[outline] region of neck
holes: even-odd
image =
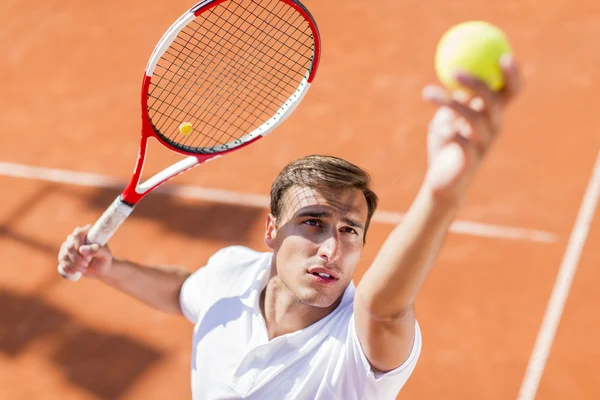
[[[330,314],[341,302],[342,296],[338,299],[329,307],[321,307],[311,306],[301,302],[296,297],[282,281],[277,274],[272,272],[271,276],[267,285],[261,294],[260,301],[261,310],[266,323],[269,339],[269,341],[279,336],[297,331],[306,328]]]

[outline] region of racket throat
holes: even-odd
[[[148,138],[142,138],[139,154],[134,173],[128,185],[121,194],[121,198],[124,203],[132,206],[138,203],[146,194],[155,189],[170,179],[192,168],[200,163],[212,159],[219,157],[214,155],[205,157],[189,156],[181,160],[159,172],[142,182],[140,182],[142,177],[147,151],[147,144]]]
[[[137,185],[135,189],[136,193],[143,196],[148,192],[156,188],[168,180],[198,165],[199,161],[196,156],[189,156],[170,166],[159,172],[145,181]]]
[[[138,183],[140,182],[144,167],[147,152],[148,142],[148,137],[142,135],[139,148],[138,155],[133,174],[129,183],[120,196],[121,200],[125,203],[133,206],[139,202],[145,193],[140,193],[137,191]]]

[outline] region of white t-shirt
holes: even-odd
[[[260,253],[244,247],[232,246],[220,250],[210,258],[207,265],[194,273],[184,282],[180,295],[180,302],[183,313],[194,325],[191,383],[194,400],[252,399],[257,400],[283,399],[306,400],[344,400],[395,399],[415,367],[421,348],[421,336],[418,324],[415,324],[415,338],[412,351],[406,362],[396,369],[385,373],[374,374],[362,350],[355,330],[353,308],[355,286],[351,283],[344,293],[341,303],[331,314],[304,329],[269,340],[265,322],[259,307],[259,297],[269,278],[272,253]]]

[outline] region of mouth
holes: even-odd
[[[336,283],[337,281],[338,280],[334,278],[329,275],[325,274],[314,273],[310,273],[310,274],[315,282],[321,285],[332,285]]]
[[[336,282],[339,278],[336,272],[322,267],[315,267],[308,270],[308,273],[315,277],[319,282],[326,283],[331,283]]]
[[[310,273],[314,276],[320,277],[324,279],[334,280],[336,279],[332,276],[328,274],[324,273],[316,273],[312,272],[314,273]]]

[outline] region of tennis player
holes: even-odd
[[[441,87],[427,86],[423,93],[424,99],[438,108],[427,133],[428,169],[419,192],[403,220],[386,239],[372,264],[356,288],[351,280],[361,258],[370,221],[377,206],[377,198],[369,186],[369,176],[360,168],[342,159],[325,156],[309,156],[292,162],[283,169],[272,185],[270,213],[266,217],[264,240],[271,252],[261,252],[238,246],[224,248],[213,255],[203,267],[192,273],[180,268],[141,265],[112,257],[109,248],[83,244],[89,226],[77,228],[62,244],[58,262],[69,272],[81,271],[86,277],[96,279],[132,296],[161,311],[183,315],[194,324],[191,379],[193,399],[345,399],[395,399],[415,368],[421,349],[421,336],[414,307],[418,293],[442,246],[450,225],[460,208],[470,183],[499,132],[504,109],[519,91],[519,74],[514,60],[506,55],[501,62],[506,84],[501,93],[494,93],[473,76],[459,75],[459,81],[476,95],[468,99],[451,96]]]

